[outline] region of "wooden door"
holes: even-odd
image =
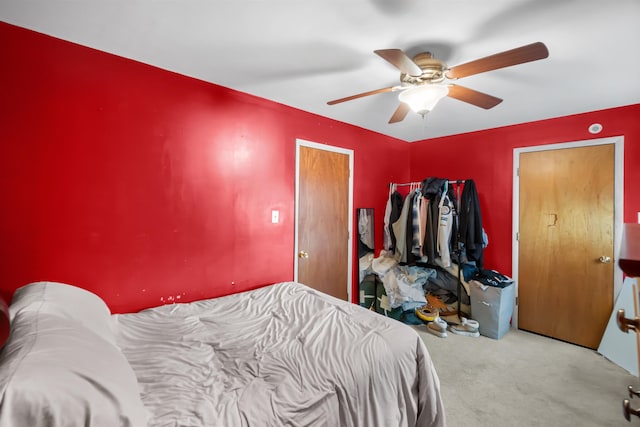
[[[326,293],[348,301],[349,271],[349,193],[350,159],[348,154],[303,146],[299,146],[299,169],[298,175],[299,184],[297,245],[298,251],[298,281]]]
[[[598,347],[613,308],[614,256],[614,144],[520,153],[519,170],[518,324],[519,328],[594,349]]]

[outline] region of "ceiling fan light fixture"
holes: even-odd
[[[434,84],[425,84],[405,90],[399,94],[399,101],[407,104],[414,112],[424,116],[435,107],[439,100],[448,95],[449,90],[447,86]]]

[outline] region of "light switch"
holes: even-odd
[[[272,210],[271,215],[272,213],[271,219],[274,224],[279,222],[279,211],[277,210]]]

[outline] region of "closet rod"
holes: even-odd
[[[390,183],[390,185],[401,186],[417,185],[421,185],[423,183],[421,182],[411,182],[407,183]],[[465,180],[448,180],[448,183],[451,184],[461,184],[465,183]]]
[[[416,185],[421,184],[421,182],[412,182],[408,183],[390,183],[390,185],[401,186],[405,186]]]

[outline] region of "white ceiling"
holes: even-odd
[[[408,141],[413,141],[625,105],[640,103],[640,0],[614,0],[609,2],[589,0],[247,0],[125,0],[94,1],[64,0],[0,0],[0,17],[2,21],[197,78]],[[550,58],[460,79],[458,84],[505,99],[489,111],[446,97],[425,118],[411,112],[401,123],[387,124],[398,104],[397,93],[384,93],[328,107],[328,100],[399,84],[399,71],[372,52],[376,49],[400,48],[410,55],[427,50],[451,66],[538,41],[546,43]]]

